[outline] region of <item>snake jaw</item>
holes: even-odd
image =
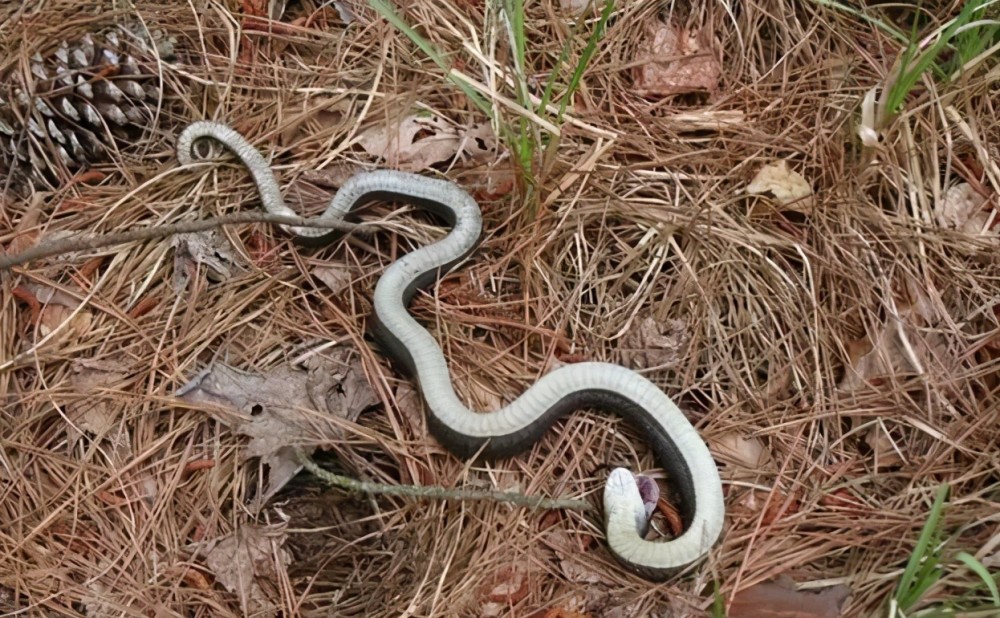
[[[638,487],[641,498],[644,504],[647,523],[651,518],[653,513],[657,507],[660,496],[660,490],[658,485],[653,478],[642,475],[634,475],[635,481]]]
[[[641,537],[645,536],[648,531],[649,517],[652,511],[643,495],[643,491],[650,492],[648,484],[644,485],[644,481],[649,481],[655,488],[655,483],[650,478],[635,475],[626,468],[616,468],[610,473],[605,487],[604,500],[607,518],[622,512],[629,513],[634,521],[636,534]],[[656,491],[658,500],[658,487]],[[655,508],[656,501],[652,503]]]

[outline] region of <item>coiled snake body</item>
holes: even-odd
[[[468,409],[455,394],[443,352],[433,337],[411,317],[406,308],[417,289],[432,283],[440,273],[465,258],[479,242],[482,220],[478,205],[470,195],[451,182],[395,171],[381,170],[354,175],[342,186],[320,218],[341,221],[362,204],[383,200],[411,203],[438,215],[451,226],[451,232],[442,240],[404,255],[385,270],[374,291],[375,337],[383,349],[416,377],[429,411],[428,423],[436,438],[453,453],[466,458],[480,452],[487,457],[508,456],[527,449],[561,416],[579,408],[594,408],[621,415],[643,432],[679,496],[683,533],[672,541],[656,542],[644,540],[648,517],[635,479],[629,471],[619,467],[611,473],[603,494],[608,547],[625,567],[649,579],[659,580],[705,555],[721,533],[725,513],[719,474],[705,443],[668,396],[643,376],[615,364],[589,362],[567,365],[550,372],[510,404],[492,413],[478,413]],[[223,124],[197,121],[183,131],[177,141],[178,160],[183,164],[195,162],[195,141],[211,137],[236,154],[252,173],[267,212],[296,216],[283,202],[278,183],[265,159],[241,135]],[[331,241],[339,232],[314,228],[281,226],[298,240],[313,245]]]

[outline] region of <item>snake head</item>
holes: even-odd
[[[635,475],[626,468],[616,468],[611,472],[605,487],[604,500],[606,521],[627,517],[631,517],[635,530],[640,537],[644,537],[648,529],[649,519],[659,499],[659,488],[653,479],[640,475]]]

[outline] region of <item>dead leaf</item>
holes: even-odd
[[[394,395],[394,399],[396,406],[402,414],[406,422],[406,427],[409,427],[419,435],[426,435],[425,420],[419,392],[413,386],[409,381],[404,381],[399,383]]]
[[[561,8],[570,12],[575,15],[581,14],[592,4],[593,0],[558,0]]]
[[[508,566],[502,568],[492,576],[488,582],[483,586],[482,596],[489,602],[500,602],[510,605],[514,605],[524,599],[530,590],[529,572],[523,567],[517,566]]]
[[[754,476],[770,462],[771,458],[770,452],[760,439],[753,437],[743,437],[737,432],[728,432],[714,439],[711,444],[713,453],[722,461],[728,465],[726,469],[734,477]]]
[[[906,296],[897,301],[895,315],[889,315],[874,340],[864,340],[854,343],[849,351],[851,355],[845,374],[838,387],[843,392],[854,392],[865,387],[880,386],[885,382],[906,375],[929,375],[939,384],[949,385],[961,370],[961,361],[957,353],[949,348],[947,339],[939,331],[929,329],[927,325],[939,323],[943,318],[929,296],[914,279],[908,279],[905,284]]]
[[[800,504],[796,497],[776,488],[769,491],[751,489],[745,492],[732,502],[734,506],[731,510],[734,520],[747,520],[760,521],[762,525],[769,526],[798,512]]]
[[[192,265],[204,265],[205,275],[210,281],[219,282],[228,280],[236,263],[236,257],[227,239],[215,229],[210,231],[175,235],[171,242],[175,249],[173,275],[173,288],[180,293],[187,288],[189,276],[193,271]]]
[[[316,267],[312,269],[312,275],[325,284],[334,295],[341,295],[345,290],[349,289],[358,270],[347,264],[330,263],[330,264]]]
[[[287,149],[297,158],[316,157],[317,149],[328,150],[326,143],[329,133],[353,127],[356,120],[352,102],[346,97],[330,95],[316,95],[302,99],[299,103],[292,104],[284,111],[281,127],[276,139],[277,144]]]
[[[565,578],[569,581],[578,584],[614,586],[615,582],[613,578],[609,576],[608,571],[605,565],[589,560],[586,561],[582,560],[564,559],[559,562],[560,570]]]
[[[129,375],[130,365],[120,360],[77,359],[72,362],[72,373],[69,380],[73,396],[65,403],[68,420],[72,423],[68,438],[72,446],[80,436],[77,430],[91,433],[97,436],[106,436],[119,421],[122,405],[113,403],[101,392],[121,388]]]
[[[990,209],[986,208],[988,199],[975,190],[969,183],[961,183],[948,189],[940,202],[936,204],[935,213],[936,221],[941,228],[958,230],[971,235],[981,235],[989,237],[994,244],[1000,244],[1000,238],[996,229],[989,227],[994,214]]]
[[[819,504],[834,511],[853,517],[866,517],[872,514],[872,508],[867,505],[864,500],[855,496],[847,488],[840,488],[825,494],[819,499]]]
[[[243,614],[264,617],[278,615],[280,607],[280,582],[287,580],[286,569],[290,562],[290,553],[284,548],[286,534],[283,526],[263,526],[243,525],[232,534],[209,543],[209,548],[198,553],[204,556],[206,565],[225,588],[238,596]]]
[[[871,450],[871,458],[875,469],[883,469],[896,467],[906,463],[901,453],[905,449],[905,445],[901,448],[885,430],[883,424],[877,423],[866,430],[863,436],[863,440]]]
[[[647,45],[639,55],[645,62],[634,69],[634,83],[638,95],[644,97],[663,97],[694,92],[707,92],[713,94],[719,90],[719,82],[722,71],[717,52],[712,49],[712,42],[707,32],[695,32],[656,20],[647,30]]]
[[[797,172],[789,169],[786,160],[764,166],[745,189],[748,194],[756,194],[771,193],[782,207],[787,207],[791,210],[808,214],[812,212],[814,205],[812,188],[803,176]]]
[[[381,125],[370,128],[358,136],[358,143],[368,154],[383,159],[389,167],[407,171],[420,171],[456,157],[467,155],[473,159],[478,159],[495,150],[496,140],[488,125],[475,125],[465,130],[459,130],[440,118],[420,115],[414,115],[405,118],[397,124]]]
[[[81,309],[81,301],[67,292],[39,284],[28,283],[18,287],[30,294],[37,305],[32,306],[33,317],[36,321],[39,335],[45,337],[58,330],[58,334],[49,342],[58,345],[69,344],[78,340],[90,333],[93,318],[91,313],[85,309]]]
[[[692,336],[684,321],[670,319],[659,322],[652,317],[646,317],[633,327],[621,338],[623,363],[633,369],[660,368],[674,367],[683,360],[686,348]]]
[[[251,438],[244,452],[244,458],[259,457],[268,467],[269,476],[264,492],[258,499],[259,508],[301,469],[295,450],[301,447],[310,454],[316,446],[303,447],[336,440],[341,437],[336,425],[325,420],[333,415],[353,421],[364,409],[378,401],[367,381],[359,360],[346,348],[339,359],[309,358],[308,373],[283,364],[264,374],[249,373],[219,363],[177,391],[175,395],[186,402],[211,406],[208,411],[216,420],[230,426],[233,431]],[[219,407],[235,411],[236,415],[216,413]]]
[[[775,582],[765,582],[740,591],[734,597],[728,614],[729,618],[837,618],[841,616],[841,612],[851,594],[851,589],[842,585],[833,586],[817,591],[792,589],[793,584],[786,578],[780,578]]]
[[[30,204],[13,229],[14,236],[7,246],[7,253],[13,255],[18,254],[36,245],[40,236],[39,223],[43,206],[45,202],[41,193],[35,193],[32,198]]]
[[[54,331],[59,330],[58,342],[63,343],[79,340],[91,330],[92,316],[90,312],[83,310],[78,311],[61,305],[51,304],[42,308],[39,319],[39,332],[44,338]]]

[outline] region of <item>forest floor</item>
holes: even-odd
[[[680,616],[783,617],[996,615],[1000,550],[1000,114],[997,5],[928,2],[926,8],[817,1],[678,3],[545,0],[288,1],[92,2],[53,0],[0,8],[0,117],[13,136],[1,135],[0,258],[81,233],[146,232],[147,238],[69,249],[0,270],[0,614],[56,616]],[[181,236],[175,225],[259,210],[259,195],[243,164],[221,151],[207,164],[179,166],[173,144],[187,123],[206,118],[228,123],[265,155],[295,212],[316,216],[348,177],[381,166],[449,179],[473,194],[484,212],[484,239],[467,261],[415,298],[410,310],[443,346],[459,397],[475,410],[496,410],[562,363],[601,359],[640,371],[676,400],[719,463],[727,508],[724,533],[706,557],[658,584],[627,573],[604,543],[600,501],[608,470],[621,465],[656,478],[667,497],[653,524],[669,531],[670,484],[639,434],[616,417],[581,411],[561,420],[529,452],[495,462],[463,461],[430,437],[418,391],[367,339],[374,285],[389,263],[447,233],[435,221],[396,205],[374,204],[362,218],[371,225],[323,248],[301,247],[272,223],[243,223]],[[93,86],[98,124],[110,132],[116,108],[140,115],[104,149],[62,161],[55,133],[85,135],[62,105],[86,106],[80,81],[57,90],[57,67],[69,67]],[[301,470],[299,448],[326,469],[366,482],[482,491],[487,500],[467,501],[346,493]],[[586,501],[590,509],[536,510],[488,498],[495,491]]]

